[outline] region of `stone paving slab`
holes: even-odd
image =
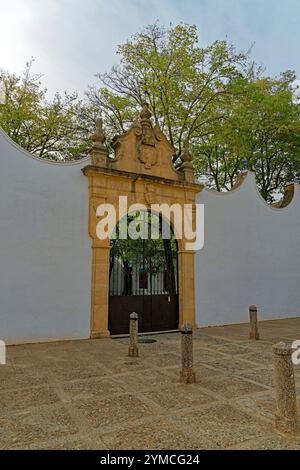
[[[0,449],[273,449],[300,449],[300,435],[294,437],[278,434],[274,429],[274,398],[272,345],[277,341],[300,339],[300,318],[259,322],[261,341],[249,341],[249,324],[198,329],[194,334],[194,360],[197,383],[186,385],[179,382],[179,372],[181,364],[179,332],[150,336],[157,341],[151,344],[139,344],[140,357],[128,358],[128,338],[92,340],[84,340],[10,346],[7,352],[7,365],[0,367]],[[294,366],[298,397],[300,397],[300,366]]]
[[[177,426],[179,423],[187,427],[191,435],[196,435],[199,433],[204,436],[211,444],[211,448],[221,449],[232,445],[241,443],[244,439],[256,438],[265,434],[271,429],[271,425],[265,423],[253,417],[249,414],[226,403],[220,403],[209,407],[193,411],[182,416],[177,419]],[[198,427],[201,422],[200,429]]]
[[[0,449],[6,449],[13,448],[17,446],[24,449],[29,448],[31,444],[38,441],[47,439],[49,447],[51,449],[51,440],[56,437],[61,436],[70,436],[79,432],[78,427],[66,409],[61,406],[38,408],[31,407],[27,410],[17,414],[15,413],[5,418],[0,418]]]
[[[140,399],[136,394],[126,393],[121,395],[113,395],[102,398],[95,399],[85,398],[86,399],[80,398],[74,400],[73,405],[80,411],[91,426],[98,429],[107,426],[118,425],[126,423],[131,420],[135,420],[140,419],[146,416],[150,416],[156,413],[155,407]]]

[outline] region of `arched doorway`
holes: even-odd
[[[157,125],[153,127],[149,110],[145,104],[139,117],[125,133],[114,138],[112,143],[114,151],[113,159],[108,156],[104,143],[104,132],[99,121],[92,137],[93,143],[91,154],[92,164],[85,167],[82,171],[89,179],[89,231],[92,241],[92,277],[91,300],[91,338],[106,337],[116,331],[121,331],[121,326],[111,331],[109,326],[110,294],[110,254],[112,247],[110,243],[110,235],[105,239],[100,239],[97,235],[97,226],[99,222],[98,206],[109,204],[116,209],[116,221],[122,218],[133,204],[142,204],[148,211],[154,205],[166,204],[170,209],[173,204],[179,205],[182,211],[187,204],[192,208],[192,213],[196,213],[196,195],[203,187],[194,181],[194,172],[187,146],[181,156],[182,164],[175,169],[172,162],[175,151]],[[176,328],[187,320],[195,328],[195,303],[194,272],[195,268],[194,251],[187,247],[187,239],[184,233],[181,237],[177,235],[176,261],[178,256],[178,280],[175,293],[178,303]],[[159,330],[163,326],[158,324],[161,319],[153,318],[157,314],[161,315],[161,307],[159,295],[163,296],[172,305],[171,296],[166,288],[161,294],[150,294],[152,305],[150,326],[156,323]],[[142,242],[138,253],[152,249],[151,245]],[[146,275],[141,273],[137,278],[141,286],[146,282]],[[120,198],[126,197],[128,210],[121,208]],[[148,329],[146,319],[141,329]],[[162,245],[156,249],[158,253],[163,251]],[[144,303],[146,287],[140,287],[144,292]],[[130,310],[137,310],[140,314],[140,309],[130,307]],[[170,320],[169,325],[174,324]],[[126,329],[128,328],[128,317]]]
[[[139,226],[140,237],[123,239],[118,224],[114,238],[111,242],[109,277],[109,314],[108,325],[110,334],[127,334],[129,330],[129,314],[134,311],[139,314],[139,331],[147,332],[178,329],[179,317],[178,288],[178,248],[176,239],[170,226],[157,215],[147,212],[136,212],[127,218],[126,223],[133,223]],[[150,227],[154,228],[152,233]]]

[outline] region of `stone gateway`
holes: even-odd
[[[176,240],[178,248],[178,283],[175,290],[170,291],[170,285],[159,288],[158,294],[154,296],[154,275],[153,270],[149,273],[142,269],[141,262],[138,266],[139,273],[134,281],[131,273],[137,271],[136,262],[121,272],[127,291],[122,287],[121,295],[110,296],[111,277],[114,273],[114,269],[110,270],[112,244],[109,239],[99,239],[96,228],[98,223],[97,208],[102,204],[117,204],[119,196],[126,196],[129,205],[140,204],[150,209],[149,201],[168,204],[191,205],[195,214],[195,199],[202,186],[194,182],[194,171],[186,148],[182,166],[176,171],[171,161],[175,151],[157,126],[153,128],[148,107],[144,105],[139,118],[126,133],[114,139],[115,158],[110,158],[103,147],[104,137],[103,129],[99,128],[94,136],[94,144],[91,151],[92,164],[85,167],[82,172],[89,178],[89,233],[92,239],[92,314],[91,337],[96,338],[110,335],[109,324],[111,324],[114,333],[128,332],[128,317],[131,311],[137,310],[143,331],[150,331],[177,328],[186,321],[196,328],[194,283],[195,263],[195,253],[185,249],[185,238]],[[158,314],[163,320],[164,315],[169,315],[169,307],[173,305],[174,316],[169,321],[156,321],[157,327],[152,327]],[[138,282],[138,292],[132,293],[131,283]],[[164,304],[158,303],[158,295],[166,297],[160,301]],[[127,260],[118,258],[122,264]],[[144,302],[139,304],[141,294]],[[151,296],[151,303],[145,301],[150,299],[149,292]],[[176,325],[172,319],[177,317]],[[142,262],[145,266],[145,257]],[[111,309],[109,304],[111,299]]]
[[[188,144],[184,146],[180,165],[173,166],[174,149],[157,125],[152,125],[150,109],[145,105],[128,131],[112,140],[114,156],[108,156],[101,119],[97,120],[90,153],[86,158],[73,162],[53,162],[33,156],[14,143],[0,127],[0,299],[0,337],[6,344],[100,337],[129,332],[129,314],[135,310],[139,316],[139,332],[175,330],[186,322],[192,327],[247,323],[249,305],[256,304],[259,308],[259,321],[281,317],[286,318],[299,316],[300,306],[299,286],[300,280],[299,236],[300,230],[300,189],[297,183],[288,183],[282,199],[274,204],[267,204],[259,194],[253,172],[242,171],[234,189],[226,193],[210,190],[197,183]],[[197,203],[204,205],[204,248],[195,252],[186,249],[187,240],[178,235],[171,212],[172,236],[167,247],[161,237],[150,244],[145,240],[128,245],[118,238],[99,239],[96,229],[104,218],[97,211],[102,204],[111,204],[117,208],[120,196],[126,197],[128,210],[117,214],[109,235],[130,211],[129,206],[142,204],[147,218],[150,207],[164,203],[169,207],[190,205],[194,215]]]

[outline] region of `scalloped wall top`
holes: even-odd
[[[10,343],[68,338],[88,337],[90,332],[91,249],[87,226],[88,214],[88,185],[85,177],[80,170],[86,159],[70,163],[56,163],[35,157],[18,146],[0,128],[0,291],[1,305],[0,324],[1,338]]]
[[[0,151],[1,149],[1,141],[7,143],[15,149],[21,154],[25,156],[40,162],[43,163],[61,166],[68,166],[79,165],[82,163],[89,162],[90,160],[90,156],[83,157],[83,158],[79,160],[69,161],[61,161],[61,162],[49,160],[50,159],[42,158],[32,154],[15,142],[8,135],[2,128],[0,125]]]
[[[261,195],[256,183],[255,172],[246,171],[240,173],[233,188],[229,191],[220,192],[210,188],[204,186],[204,191],[209,194],[220,196],[225,198],[231,196],[237,192],[245,190],[249,192],[249,196],[252,200],[251,194],[256,195],[258,200],[260,200],[267,208],[274,209],[279,211],[295,204],[300,204],[299,200],[300,194],[300,185],[296,183],[289,183],[285,186],[283,195],[280,200],[274,203],[268,203]]]

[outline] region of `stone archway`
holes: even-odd
[[[129,334],[129,316],[133,311],[139,313],[138,324],[138,330],[145,333],[161,331],[170,331],[178,329],[179,319],[178,286],[178,244],[169,220],[164,220],[162,216],[153,212],[137,211],[119,222],[115,230],[116,236],[111,240],[109,282],[109,319],[108,323],[110,334]],[[139,227],[140,231],[147,235],[155,230],[157,234],[156,238],[147,236],[122,239],[124,225],[127,229],[132,224]]]
[[[94,142],[91,152],[92,164],[85,167],[82,172],[89,178],[89,231],[92,241],[92,288],[91,311],[91,337],[95,338],[109,336],[108,323],[110,239],[101,240],[97,237],[96,228],[99,219],[96,212],[99,205],[109,203],[118,208],[119,202],[119,196],[126,196],[128,206],[135,204],[143,204],[148,210],[152,204],[178,204],[182,207],[186,204],[190,204],[195,214],[195,196],[203,187],[194,183],[194,171],[187,148],[182,158],[183,162],[179,170],[175,170],[172,163],[172,156],[176,153],[158,126],[152,127],[150,119],[151,114],[145,104],[139,118],[125,134],[116,137],[113,142],[115,153],[115,158],[108,157],[104,144],[105,139],[100,120],[97,124],[96,132],[92,137]],[[179,292],[179,325],[188,320],[195,328],[194,259],[194,251],[186,250],[184,238],[178,241],[178,254],[179,268],[178,272]],[[125,214],[117,214],[119,219]]]

